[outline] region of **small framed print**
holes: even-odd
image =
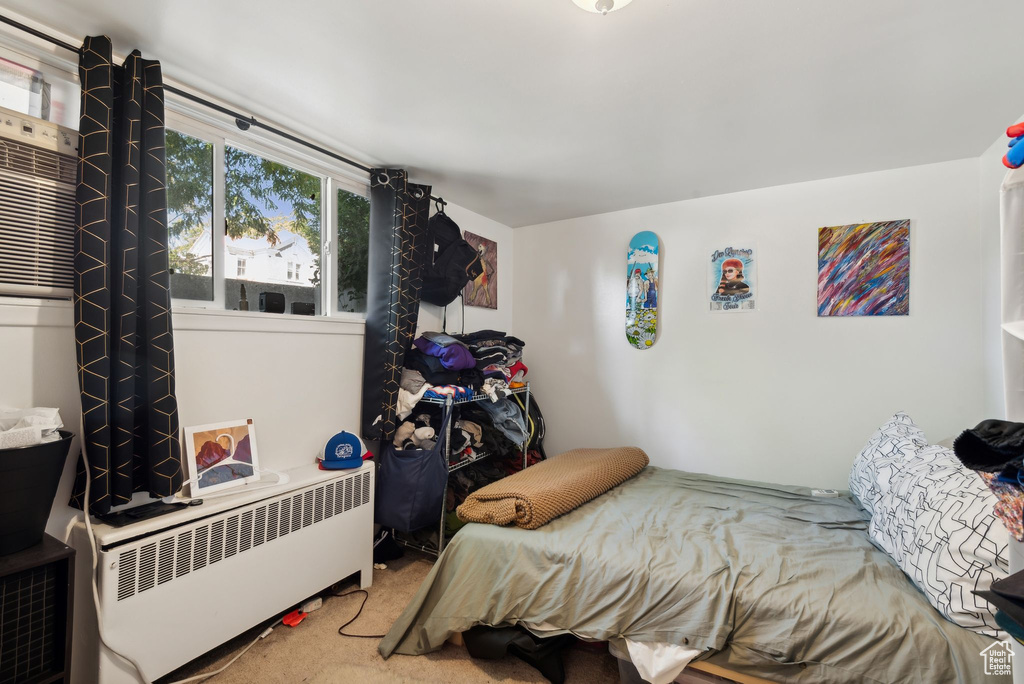
[[[749,243],[739,243],[710,250],[708,278],[708,288],[711,312],[747,312],[756,310],[757,289],[756,280],[756,247]]]
[[[187,466],[190,483],[190,493],[192,497],[241,485],[258,480],[259,474],[255,430],[252,418],[184,428],[184,438]]]

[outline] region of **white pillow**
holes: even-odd
[[[913,422],[907,414],[900,412],[895,415],[878,429],[854,461],[849,480],[849,489],[865,510],[874,516],[877,502],[888,492],[889,484],[900,463],[919,448],[927,445],[927,440],[923,432]]]
[[[912,440],[899,446],[899,456],[883,456],[875,470],[876,477],[886,478],[885,482],[876,482],[871,492],[881,492],[873,502],[873,512],[868,529],[869,538],[898,564],[941,614],[958,625],[987,636],[1004,637],[993,617],[993,610],[986,601],[971,594],[972,590],[988,590],[992,581],[1007,577],[1009,532],[992,514],[997,500],[978,475],[962,465],[951,450]]]

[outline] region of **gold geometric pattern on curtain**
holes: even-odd
[[[107,37],[89,37],[82,47],[79,71],[82,89],[74,267],[75,273],[74,305],[76,350],[85,434],[81,436],[91,468],[91,509],[100,514],[129,501],[136,490],[163,497],[175,493],[182,483],[168,271],[163,88],[159,62],[144,59],[135,50],[120,67],[113,64],[111,44]],[[71,505],[82,508],[86,472],[81,461]]]
[[[364,439],[391,439],[397,427],[396,404],[405,351],[411,346],[417,326],[423,270],[431,258],[428,247],[427,220],[429,215],[431,186],[409,184],[406,171],[398,169],[371,169],[370,174],[370,212],[369,273],[363,373],[362,432]]]

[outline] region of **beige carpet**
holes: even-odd
[[[267,637],[258,643],[222,674],[203,680],[217,684],[278,682],[292,684],[303,682],[319,684],[351,682],[431,682],[446,683],[501,682],[507,684],[547,682],[539,672],[514,656],[495,661],[473,660],[463,648],[448,644],[440,651],[422,656],[394,655],[385,662],[376,650],[379,639],[346,638],[337,634],[338,627],[355,615],[361,599],[359,595],[325,600],[323,608],[312,613],[295,629],[280,625]],[[345,631],[358,634],[383,634],[407,605],[431,567],[431,560],[408,550],[405,557],[388,564],[388,569],[375,571],[367,602],[361,616]],[[580,647],[568,649],[564,656],[567,683],[610,684],[619,682],[616,660],[609,655]],[[219,668],[252,641],[263,629],[256,628],[158,680],[162,684]],[[341,588],[345,591],[358,587],[354,585]]]

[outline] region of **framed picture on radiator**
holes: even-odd
[[[208,493],[242,485],[259,479],[259,472],[254,424],[252,419],[241,419],[219,423],[183,428],[186,465],[192,497],[198,497]]]

